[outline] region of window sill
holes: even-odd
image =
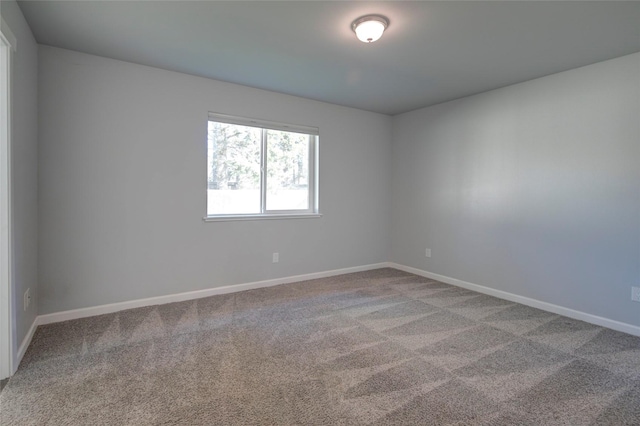
[[[297,219],[304,219],[319,218],[323,215],[319,213],[301,213],[299,214],[266,214],[244,215],[235,215],[213,216],[208,216],[203,218],[203,221],[208,222],[231,221],[261,220]]]

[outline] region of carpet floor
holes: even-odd
[[[640,425],[640,338],[391,269],[381,269],[183,302],[136,309],[39,327],[19,369],[0,394],[0,425],[15,425],[413,425]]]

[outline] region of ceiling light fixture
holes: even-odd
[[[390,23],[385,17],[378,15],[366,15],[355,20],[352,24],[352,30],[355,32],[358,39],[363,42],[368,43],[374,42],[380,38]]]

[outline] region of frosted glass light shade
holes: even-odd
[[[375,15],[371,15],[369,16],[365,16],[358,19],[352,23],[352,28],[356,34],[357,38],[363,42],[368,43],[374,42],[380,38],[388,25],[388,21],[383,17]]]

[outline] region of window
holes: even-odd
[[[210,113],[208,122],[207,201],[207,219],[318,216],[317,169],[319,132],[318,128],[283,124]]]

